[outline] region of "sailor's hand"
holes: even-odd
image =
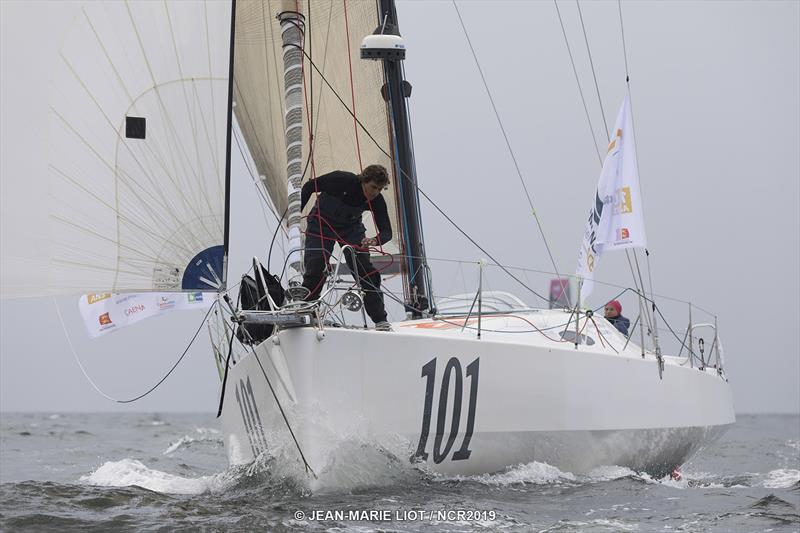
[[[362,247],[367,248],[371,246],[377,246],[378,242],[377,238],[367,238],[365,237],[361,242]]]

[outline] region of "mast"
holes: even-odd
[[[403,247],[408,272],[405,280],[407,297],[406,306],[414,318],[422,318],[422,312],[430,308],[430,287],[420,213],[417,180],[408,112],[407,99],[411,92],[411,85],[403,79],[402,61],[405,55],[405,49],[399,36],[396,8],[394,0],[379,0],[380,24],[375,36],[387,37],[391,35],[398,36],[393,49],[373,48],[362,45],[362,58],[382,59],[386,83],[381,91],[389,107],[391,121],[395,169],[395,185],[401,216]]]
[[[222,286],[218,288],[219,293],[225,291],[227,287],[227,272],[229,248],[230,230],[230,209],[231,187],[231,149],[232,135],[233,101],[234,63],[236,0],[232,0],[231,4],[229,66],[228,85],[227,116],[226,145],[225,176],[225,203],[224,224],[223,259],[221,277],[222,275]]]

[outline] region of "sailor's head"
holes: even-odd
[[[369,165],[363,169],[358,178],[361,183],[365,197],[370,201],[375,199],[389,184],[389,177],[386,168],[381,165]]]
[[[604,314],[605,318],[615,318],[621,315],[622,307],[618,300],[613,300],[605,304],[604,310]]]

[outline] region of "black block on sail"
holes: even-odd
[[[125,132],[126,138],[141,139],[145,139],[146,131],[146,119],[143,117],[138,117],[126,116],[126,121]]]

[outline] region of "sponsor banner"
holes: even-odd
[[[109,293],[84,295],[80,297],[79,308],[90,337],[95,338],[120,328],[133,324],[150,317],[177,310],[208,309],[215,300],[215,293],[190,292],[174,293],[146,292],[148,293],[137,293],[115,294]]]
[[[594,271],[601,254],[608,250],[624,249],[635,247],[646,247],[646,241],[635,149],[629,96],[627,93],[614,125],[614,135],[609,145],[579,251],[576,273],[581,280],[581,298],[588,296],[593,290]]]

